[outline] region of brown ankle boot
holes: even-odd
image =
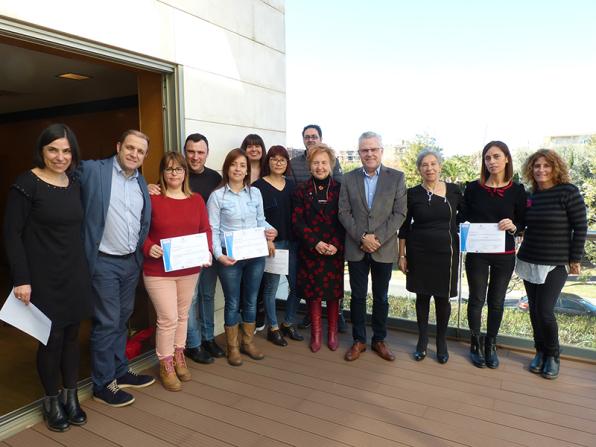
[[[254,334],[256,325],[253,321],[253,323],[243,323],[241,326],[241,342],[240,351],[255,360],[260,360],[264,358],[264,354],[257,348],[254,342]]]
[[[229,364],[233,366],[238,366],[242,365],[242,360],[240,355],[239,346],[238,336],[239,332],[239,328],[238,324],[233,326],[224,326],[225,331],[226,335],[227,345],[227,359]]]
[[[174,356],[174,365],[176,374],[180,381],[185,382],[190,381],[192,377],[190,371],[187,366],[185,359],[184,352],[184,348],[176,348]]]
[[[160,360],[160,378],[165,389],[169,391],[180,391],[182,388],[181,383],[176,374],[174,366],[173,357],[171,356]]]

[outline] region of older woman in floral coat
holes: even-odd
[[[339,306],[339,300],[343,298],[344,248],[344,230],[338,219],[338,202],[340,186],[331,176],[336,161],[334,151],[324,144],[319,144],[309,149],[308,162],[312,177],[305,182],[297,186],[294,197],[292,221],[295,234],[300,243],[298,253],[297,294],[308,301],[310,318],[312,322],[310,348],[315,353],[321,348],[321,326],[322,300],[326,300],[328,323],[328,347],[332,350],[338,349],[337,329]]]

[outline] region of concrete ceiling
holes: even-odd
[[[137,79],[135,73],[96,63],[63,57],[0,43],[0,114],[16,112],[92,101],[137,94]],[[89,75],[91,79],[80,81],[58,78],[57,75],[68,72]]]

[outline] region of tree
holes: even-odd
[[[479,171],[480,153],[476,154],[466,155],[457,155],[449,157],[444,161],[442,168],[442,172],[444,180],[450,182],[461,184],[464,184],[479,177]]]

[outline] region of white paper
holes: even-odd
[[[169,272],[189,268],[205,265],[210,263],[210,254],[208,244],[207,233],[200,233],[177,237],[162,239],[160,242],[163,254],[164,271]]]
[[[259,257],[268,256],[268,250],[266,238],[264,233],[265,229],[261,227],[257,228],[233,231],[224,233],[226,251],[226,255],[236,260],[241,260]]]
[[[465,223],[460,225],[460,231],[461,251],[473,253],[503,253],[505,250],[505,231],[498,229],[498,223]]]
[[[270,256],[266,257],[265,270],[263,271],[274,274],[287,275],[289,274],[289,250],[285,249],[276,249],[273,257]]]
[[[46,346],[52,324],[50,319],[41,311],[36,306],[31,303],[27,305],[15,297],[13,289],[9,295],[4,305],[0,311],[0,319],[37,339]]]

